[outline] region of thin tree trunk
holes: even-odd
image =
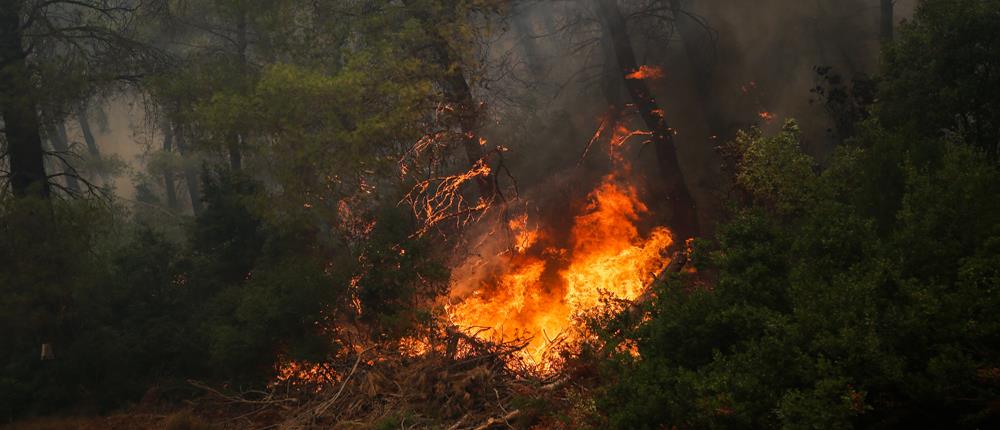
[[[86,107],[82,107],[77,110],[76,114],[77,120],[80,126],[89,154],[99,160],[100,157],[100,151],[90,125]]]
[[[891,42],[894,37],[894,0],[880,0],[881,5],[880,24],[880,34],[882,42]]]
[[[533,31],[530,13],[531,9],[530,4],[520,6],[517,15],[513,17],[512,23],[515,31],[522,39],[520,44],[523,50],[524,60],[531,74],[533,79],[541,79],[544,72],[544,63]]]
[[[101,158],[101,154],[91,127],[89,122],[89,118],[86,105],[82,105],[76,112],[76,118],[79,125],[89,154],[94,161],[99,161]],[[98,173],[104,185],[109,185],[109,179],[107,173],[100,169]]]
[[[424,25],[430,39],[430,50],[432,59],[444,72],[441,82],[444,98],[457,115],[461,134],[463,148],[470,166],[474,166],[485,157],[476,132],[476,125],[478,118],[478,110],[465,76],[463,68],[454,59],[447,42],[441,34],[436,31],[436,26],[425,11],[412,4],[412,0],[404,0],[404,3]],[[476,176],[475,180],[481,197],[486,200],[493,199],[495,191],[492,174]]]
[[[170,163],[166,163],[163,174],[164,178],[164,186],[168,209],[174,211],[178,210],[178,205],[173,167]],[[167,154],[171,154],[173,150],[173,128],[168,124],[163,127],[164,138],[163,143],[163,151]]]
[[[228,146],[228,151],[230,168],[235,171],[238,171],[242,169],[242,156],[240,146],[240,139],[238,135],[235,135],[229,138],[230,142]]]
[[[670,0],[669,4],[674,18],[674,24],[680,38],[689,63],[694,86],[704,104],[704,113],[706,122],[711,132],[718,136],[722,136],[727,130],[721,115],[721,109],[713,93],[712,78],[714,71],[714,63],[712,46],[705,43],[705,33],[703,27],[684,8],[681,0]]]
[[[26,53],[23,46],[20,28],[21,0],[0,0],[0,105],[7,145],[10,172],[9,179],[13,194],[17,197],[36,196],[48,199],[50,192],[44,165],[44,154],[39,127],[40,123],[35,103],[32,95],[31,80],[26,61]]]
[[[246,85],[246,79],[248,63],[248,36],[247,29],[248,19],[246,5],[240,7],[237,18],[236,35],[237,60],[239,65],[240,81],[241,86]],[[229,156],[230,168],[235,171],[242,170],[242,151],[243,137],[238,133],[232,133],[227,139],[229,143],[227,148]]]
[[[698,235],[698,229],[695,205],[683,177],[677,157],[673,132],[669,126],[662,109],[660,109],[645,81],[641,79],[628,79],[628,75],[640,70],[627,31],[625,20],[616,4],[615,0],[597,0],[599,8],[611,37],[620,72],[626,88],[641,117],[652,134],[651,139],[655,147],[656,154],[672,215],[671,227],[680,240]]]
[[[70,154],[67,135],[64,123],[60,122],[52,126],[49,139],[56,154],[56,163],[60,168],[67,187],[72,193],[79,193],[80,189],[75,170],[68,162]]]
[[[478,107],[475,103],[461,67],[452,64],[452,60],[445,42],[443,38],[436,37],[432,49],[436,54],[439,63],[446,71],[443,83],[445,100],[453,107],[458,114],[460,130],[462,134],[462,143],[469,165],[474,166],[484,158],[483,150],[476,133],[476,125],[478,117]],[[492,175],[481,175],[476,177],[476,181],[481,197],[488,200],[492,198],[495,191],[493,186]]]
[[[202,210],[202,204],[199,183],[199,176],[196,168],[185,163],[184,173],[185,181],[192,207],[193,214],[196,216],[200,214]],[[178,150],[182,157],[190,159],[193,155],[186,143],[183,129],[179,128],[175,130],[174,141]]]
[[[603,90],[606,102],[608,104],[606,133],[609,139],[613,139],[614,133],[617,128],[622,116],[622,110],[626,103],[626,99],[624,94],[621,74],[619,70],[617,57],[611,34],[608,30],[605,25],[602,32],[600,41],[602,50],[603,60],[603,66],[602,70],[603,78]]]

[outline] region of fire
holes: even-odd
[[[776,117],[776,115],[768,111],[762,111],[758,113],[758,115],[761,119],[767,122],[769,122],[773,121]]]
[[[486,264],[472,256],[455,269],[452,281],[453,298],[459,302],[448,309],[452,321],[470,334],[500,340],[530,337],[524,356],[543,366],[552,344],[580,336],[573,319],[600,305],[602,297],[631,300],[641,295],[644,289],[669,262],[665,254],[674,240],[667,229],[659,227],[644,235],[636,224],[649,209],[639,200],[636,188],[611,173],[588,194],[587,202],[573,218],[569,241],[561,245],[555,244],[549,232],[537,226],[532,228],[526,216],[513,221],[509,224],[515,236],[514,252],[499,255]]]
[[[533,245],[538,239],[538,230],[533,230],[528,228],[528,217],[526,213],[521,216],[508,222],[510,231],[514,234],[514,250],[518,253],[523,253]]]
[[[664,228],[656,228],[643,240],[634,224],[647,209],[636,197],[635,189],[631,187],[625,188],[610,182],[606,182],[592,192],[586,213],[576,218],[572,232],[574,257],[568,269],[562,274],[567,283],[566,300],[574,310],[585,310],[598,305],[599,291],[604,290],[621,299],[633,299],[642,293],[646,284],[667,264],[661,253],[673,242],[670,233]]]
[[[462,187],[479,177],[488,177],[492,171],[485,159],[479,159],[470,170],[449,176],[436,177],[418,182],[402,200],[409,201],[416,218],[422,221],[423,227],[419,230],[417,235],[422,235],[436,225],[448,220],[457,220],[461,223],[484,213],[490,206],[492,202],[482,198],[473,203],[467,201],[462,192]]]
[[[275,385],[285,383],[293,385],[299,385],[312,384],[317,391],[322,389],[325,383],[337,381],[340,377],[330,364],[280,359],[276,367],[276,374],[274,379],[270,384]]]
[[[664,73],[660,67],[656,66],[641,65],[639,69],[626,75],[626,79],[659,79],[663,77]]]
[[[620,123],[615,129],[610,143],[612,150],[623,145],[627,141],[636,136],[651,136],[652,132],[641,130],[631,130]]]

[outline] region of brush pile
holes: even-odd
[[[461,332],[453,327],[426,333],[421,337],[387,342],[353,341],[347,350],[352,352],[324,364],[297,367],[294,375],[283,377],[268,390],[229,394],[194,381],[190,382],[207,394],[195,405],[199,416],[208,417],[218,427],[293,430],[321,429],[432,428],[473,430],[538,427],[554,411],[545,409],[557,406],[580,410],[573,398],[587,397],[587,381],[592,371],[586,360],[578,360],[566,352],[575,349],[555,340],[546,354],[545,367],[527,361],[526,348],[532,339],[495,341],[485,340],[476,333]],[[653,290],[648,289],[638,299],[623,304],[615,313],[626,312],[637,320],[643,304],[652,299]],[[681,272],[687,261],[686,253],[676,252],[654,282],[662,281],[669,274]],[[605,354],[599,347],[596,354]]]
[[[528,341],[489,342],[458,331],[449,330],[428,343],[420,355],[409,354],[397,344],[379,344],[367,347],[324,366],[326,377],[308,381],[288,379],[267,392],[247,392],[231,395],[196,382],[191,383],[206,391],[206,397],[196,404],[199,415],[214,416],[213,422],[225,428],[268,428],[293,430],[316,429],[409,428],[485,429],[498,428],[527,428],[538,413],[527,410],[566,378],[553,374],[542,374],[523,361],[521,351]]]

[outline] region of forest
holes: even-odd
[[[0,0],[0,430],[415,429],[1000,429],[1000,0]]]

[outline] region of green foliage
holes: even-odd
[[[615,428],[653,428],[663,423],[708,428],[784,427],[789,428],[851,428],[856,426],[943,425],[975,426],[996,418],[989,406],[1000,392],[995,384],[978,376],[993,368],[1000,349],[1000,323],[992,311],[1000,302],[994,269],[987,269],[986,260],[996,260],[996,233],[1000,227],[1000,202],[991,197],[1000,191],[1000,171],[980,153],[958,142],[936,141],[937,161],[919,161],[898,146],[872,143],[869,150],[843,150],[823,173],[811,173],[809,160],[796,149],[795,136],[787,129],[776,137],[742,135],[745,154],[737,176],[754,203],[725,224],[699,270],[718,274],[714,288],[689,290],[679,278],[658,287],[659,299],[651,307],[652,319],[634,328],[626,323],[616,329],[637,343],[642,358],[608,363],[608,371],[622,379],[607,388],[600,404]],[[896,200],[893,224],[880,232],[871,207],[858,205],[872,200],[855,196],[858,190],[876,190],[884,174],[877,159],[900,159],[901,192],[886,189],[879,198]],[[884,132],[868,131],[865,136],[885,136]]]
[[[449,272],[435,258],[434,250],[428,240],[409,237],[415,229],[413,220],[398,208],[384,208],[376,220],[375,228],[361,251],[361,275],[356,282],[363,321],[373,326],[377,336],[396,339],[411,333],[422,324],[428,324],[430,316],[428,310],[434,299],[447,291]]]
[[[640,357],[612,355],[602,362],[606,382],[597,403],[613,428],[658,428],[665,426],[704,428],[986,428],[1000,423],[995,407],[1000,391],[995,369],[1000,352],[1000,279],[997,275],[1000,175],[995,159],[999,123],[996,114],[996,32],[1000,9],[996,1],[928,0],[921,3],[914,21],[905,26],[897,43],[888,47],[874,118],[849,126],[854,136],[823,169],[800,150],[794,122],[773,137],[763,136],[759,130],[741,133],[729,149],[734,155],[735,185],[745,198],[713,240],[697,244],[695,259],[699,272],[713,280],[710,289],[682,274],[657,287],[658,299],[647,307],[650,318],[637,323],[624,316],[593,321],[604,345],[635,342]]]
[[[996,156],[1000,145],[1000,76],[1000,42],[996,36],[997,23],[1000,18],[1000,0],[926,0],[921,2],[912,21],[901,28],[898,39],[884,50],[884,70],[879,93],[878,114],[885,125],[909,130],[910,136],[939,137],[943,129],[961,134],[965,140]]]
[[[811,191],[803,186],[809,186],[808,179],[813,176],[813,160],[799,150],[798,141],[799,129],[795,121],[787,121],[779,135],[772,138],[763,138],[759,129],[753,129],[748,132],[740,130],[733,144],[734,152],[741,155],[737,163],[736,183],[756,198],[765,200],[768,205],[774,206],[777,211],[784,212],[802,205]]]
[[[329,234],[305,207],[292,212],[270,206],[262,185],[241,173],[226,170],[204,173],[205,210],[193,220],[159,219],[85,202],[4,201],[0,209],[0,239],[5,244],[0,253],[0,330],[11,335],[0,338],[0,412],[6,417],[46,413],[70,407],[105,410],[140,396],[148,387],[191,378],[240,386],[260,386],[273,377],[275,361],[281,358],[321,361],[337,354],[328,322],[357,317],[353,299],[357,297],[362,319],[377,336],[399,338],[430,323],[427,307],[445,288],[448,275],[425,240],[412,238],[413,220],[400,207],[382,209],[367,240],[350,245]],[[41,343],[52,342],[57,360],[39,361]]]
[[[121,222],[127,218],[124,212],[83,202],[28,205],[22,202],[3,208],[4,242],[12,244],[4,258],[6,263],[0,270],[0,295],[3,299],[0,326],[5,333],[2,358],[5,365],[0,376],[5,388],[0,410],[6,416],[52,411],[72,405],[104,410],[125,398],[134,398],[147,389],[156,379],[185,374],[197,375],[200,367],[198,338],[193,337],[187,319],[194,302],[191,292],[178,276],[186,264],[178,247],[150,228]],[[42,342],[52,343],[56,360],[39,361],[39,352]]]

